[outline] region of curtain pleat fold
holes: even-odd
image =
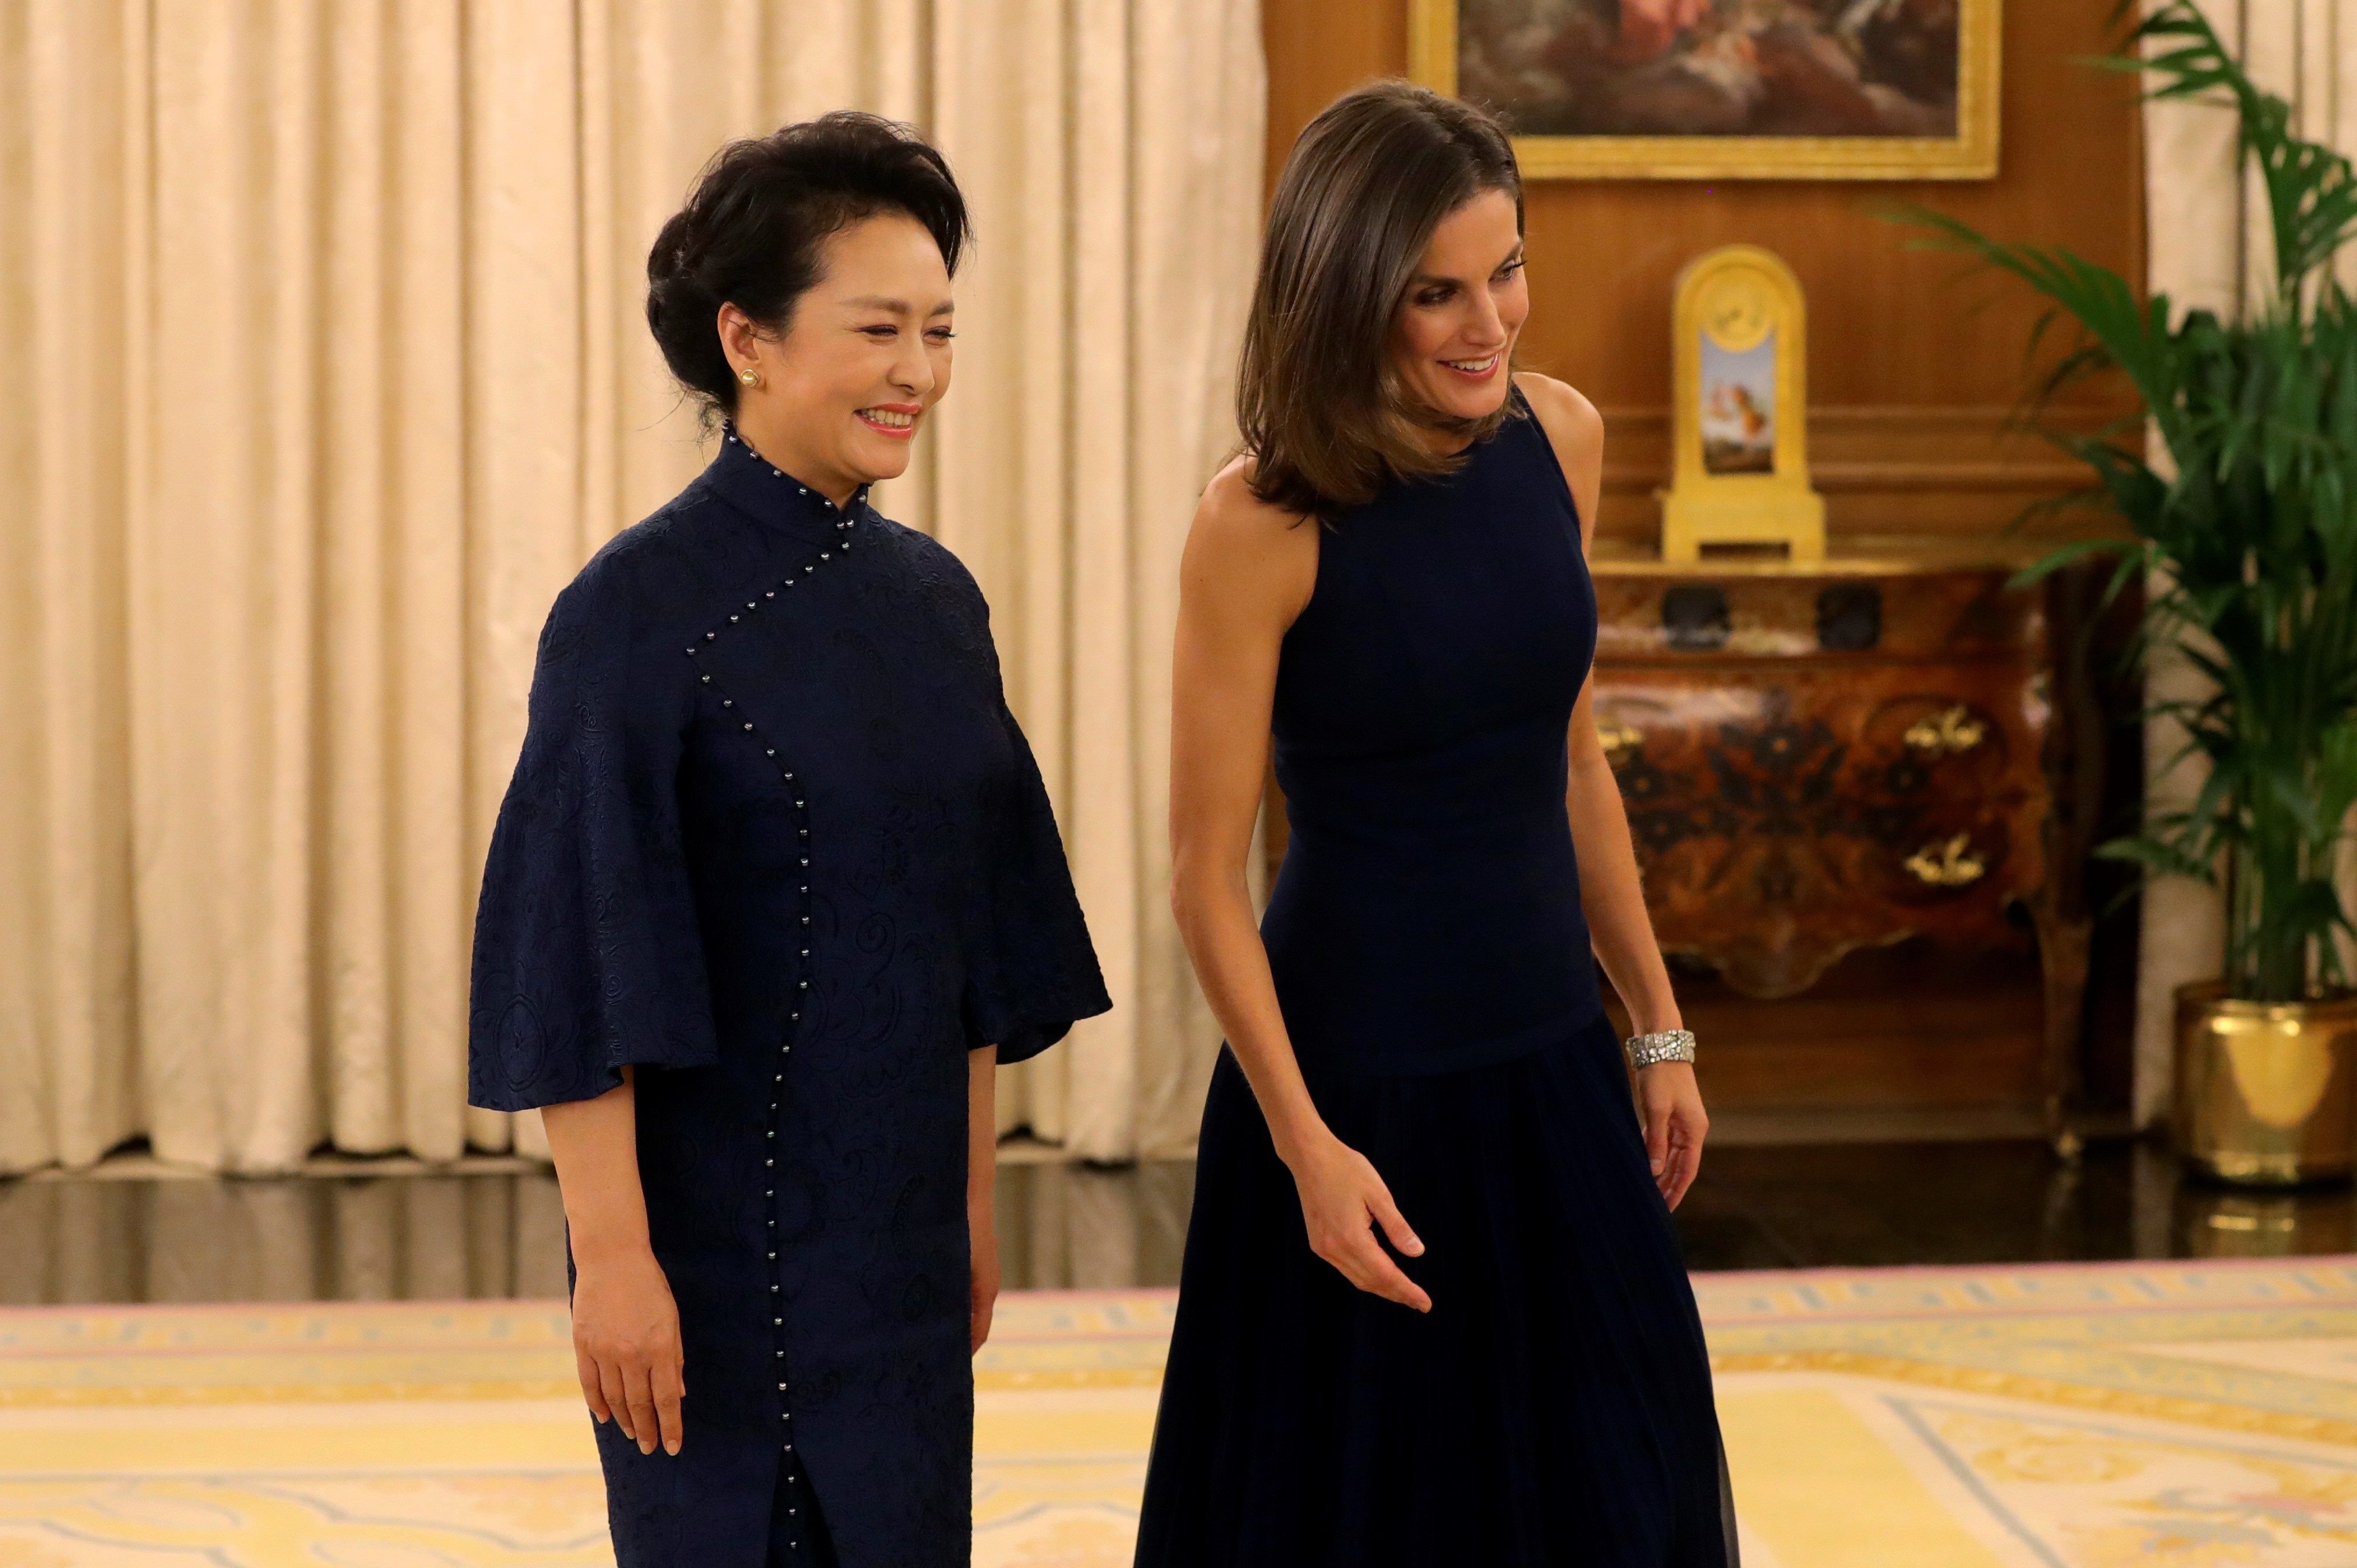
[[[721,142],[840,106],[916,121],[945,148],[972,197],[981,240],[962,278],[957,388],[911,474],[886,488],[887,510],[956,548],[990,594],[1011,697],[1047,772],[1119,1009],[1008,1082],[1009,1114],[1100,1159],[1186,1144],[1214,1042],[1163,904],[1168,645],[1178,543],[1197,492],[1232,442],[1226,397],[1256,239],[1264,95],[1255,6],[1239,0],[1167,9],[1102,0],[500,0],[23,1],[0,19],[0,538],[11,563],[0,586],[0,1170],[84,1162],[142,1133],[164,1159],[231,1171],[286,1169],[319,1144],[448,1158],[468,1148],[544,1150],[536,1125],[463,1105],[468,927],[483,851],[519,743],[536,636],[550,599],[592,550],[679,489],[709,451],[642,328],[645,247]]]

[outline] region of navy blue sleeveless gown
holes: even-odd
[[[1446,478],[1396,485],[1322,530],[1315,593],[1283,643],[1275,702],[1275,761],[1291,836],[1262,929],[1284,1015],[1316,1103],[1336,1135],[1371,1159],[1427,1251],[1400,1263],[1432,1296],[1428,1316],[1361,1292],[1309,1250],[1296,1188],[1233,1055],[1222,1051],[1204,1113],[1193,1214],[1141,1519],[1139,1568],[1727,1568],[1736,1552],[1703,1335],[1667,1209],[1651,1176],[1618,1043],[1597,987],[1566,808],[1567,721],[1595,651],[1596,612],[1574,505],[1544,433],[1517,392],[1513,416]]]

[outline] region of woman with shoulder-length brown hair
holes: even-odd
[[[1140,1568],[1578,1564],[1580,1568],[1725,1568],[1737,1555],[1706,1350],[1669,1214],[1694,1178],[1706,1125],[1685,1032],[1644,909],[1624,811],[1590,712],[1597,607],[1585,559],[1600,486],[1601,420],[1577,391],[1512,366],[1528,303],[1519,177],[1506,135],[1481,113],[1420,89],[1386,82],[1342,97],[1302,133],[1274,198],[1238,393],[1245,450],[1205,492],[1185,552],[1176,661],[1172,807],[1175,908],[1197,972],[1227,1036],[1204,1113],[1195,1206],[1140,1527]],[[1271,735],[1292,833],[1264,923],[1255,930],[1244,870]],[[1641,1033],[1617,1041],[1594,972],[1599,960]]]

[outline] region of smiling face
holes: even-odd
[[[735,421],[741,437],[766,459],[841,504],[856,488],[899,476],[909,464],[911,444],[927,413],[948,391],[952,366],[952,284],[938,246],[925,227],[901,213],[886,213],[856,222],[830,237],[823,247],[821,278],[794,302],[785,333],[769,333],[733,305],[722,307],[718,327],[731,369],[740,376]]]
[[[1448,214],[1437,227],[1395,314],[1390,344],[1391,366],[1402,390],[1413,403],[1448,421],[1482,419],[1497,411],[1509,396],[1512,351],[1530,309],[1515,202],[1508,192],[1493,189],[1481,192]]]

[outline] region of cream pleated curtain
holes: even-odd
[[[1263,130],[1263,72],[1252,0],[15,0],[0,8],[0,1170],[87,1161],[142,1132],[164,1158],[236,1171],[285,1168],[318,1144],[437,1157],[534,1143],[538,1128],[463,1107],[468,923],[490,824],[519,744],[535,635],[552,596],[597,544],[670,496],[705,460],[694,423],[662,373],[639,315],[646,245],[719,143],[837,106],[866,107],[920,124],[949,153],[974,205],[980,242],[962,280],[958,382],[919,466],[885,503],[963,555],[989,595],[1010,689],[1053,792],[1118,1010],[1006,1081],[1007,1116],[1099,1159],[1184,1145],[1215,1041],[1166,911],[1163,838],[1168,644],[1178,547],[1195,494],[1231,441],[1227,385],[1253,263]]]
[[[2149,103],[2146,109],[2149,286],[2181,308],[2206,307],[2230,318],[2273,291],[2272,245],[2264,190],[2237,156],[2233,111],[2202,103]],[[2357,0],[2203,0],[2202,9],[2261,86],[2286,98],[2294,106],[2298,134],[2357,154]],[[2134,1100],[2137,1121],[2147,1123],[2167,1114],[2172,1076],[2173,992],[2180,984],[2218,975],[2222,968],[2223,917],[2216,890],[2180,878],[2148,882],[2142,897]],[[2191,763],[2148,782],[2155,809],[2184,809],[2198,793],[2204,775]],[[2201,679],[2182,660],[2161,658],[2149,670],[2147,688],[2154,698],[2197,695]],[[2147,726],[2146,752],[2152,773],[2182,746],[2182,730],[2157,720]],[[2342,258],[2343,282],[2357,288],[2357,253]],[[2343,895],[2357,897],[2356,882]]]

